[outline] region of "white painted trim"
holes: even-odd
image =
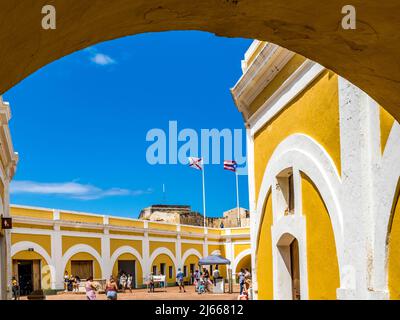
[[[175,257],[171,250],[165,247],[160,247],[156,249],[155,249],[150,256],[149,261],[150,262],[148,267],[151,269],[146,271],[148,272],[152,271],[151,270],[152,265],[157,256],[164,254],[170,257],[174,265],[175,271],[177,271],[178,267],[177,259]]]
[[[196,256],[200,259],[202,258],[202,256],[199,251],[193,248],[189,248],[191,249],[186,250],[182,256],[181,262],[182,260],[182,266],[179,266],[182,268],[185,263],[187,258],[191,255],[195,255]]]
[[[136,259],[136,261],[140,263],[140,266],[142,270],[142,274],[141,277],[144,278],[144,272],[143,268],[144,266],[143,259],[139,252],[134,248],[132,246],[126,245],[121,247],[120,247],[116,250],[115,250],[110,259],[110,266],[109,266],[112,275],[112,273],[114,266],[120,256],[127,253],[133,255]],[[135,263],[135,281],[136,287],[138,284],[137,279],[138,281],[137,265]]]
[[[290,216],[285,216],[273,224],[272,229],[272,244],[273,266],[273,277],[274,299],[279,300],[292,300],[292,284],[289,273],[284,264],[278,246],[280,241],[284,235],[288,234],[297,239],[299,246],[300,287],[300,296],[302,300],[308,300],[308,280],[307,257],[306,226],[306,222],[304,216],[298,215],[288,215]]]
[[[251,252],[252,252],[251,248],[244,250],[239,253],[235,258],[232,264],[232,272],[235,273],[236,273],[236,270],[239,263],[243,258],[249,255],[251,256]]]
[[[51,272],[51,286],[54,290],[56,283],[55,265],[53,260],[45,249],[37,243],[29,241],[21,241],[16,243],[11,246],[11,261],[15,255],[20,252],[24,251],[28,251],[29,248],[31,248],[37,253],[43,257],[47,264],[50,268]]]
[[[259,239],[259,235],[261,227],[261,220],[264,213],[264,207],[267,195],[269,190],[274,187],[275,178],[279,173],[288,168],[295,168],[305,173],[311,179],[318,189],[327,208],[331,219],[338,259],[339,270],[341,270],[343,263],[343,252],[344,248],[343,231],[343,216],[339,199],[341,184],[341,180],[335,164],[326,151],[322,146],[309,136],[302,134],[295,134],[288,137],[278,145],[270,159],[265,170],[258,198],[256,214],[252,218],[251,239]],[[253,256],[256,258],[258,242],[256,240],[253,249]],[[274,211],[274,225],[280,219]]]
[[[221,255],[221,250],[215,250],[213,251],[212,251],[210,255]]]
[[[66,266],[68,262],[75,254],[82,253],[87,253],[91,255],[96,259],[99,264],[101,271],[100,269],[103,279],[107,276],[104,272],[104,265],[103,260],[99,253],[92,247],[88,245],[84,244],[77,244],[68,249],[64,254],[62,258],[62,273],[64,273]]]
[[[298,95],[326,69],[324,67],[310,60],[306,60],[296,71],[289,76],[285,81],[250,118],[248,121],[251,131],[251,135],[253,136],[267,123],[278,113],[292,101]]]

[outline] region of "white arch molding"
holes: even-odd
[[[304,173],[312,180],[319,192],[327,208],[332,223],[338,260],[339,270],[341,274],[344,261],[343,256],[344,249],[343,230],[343,216],[339,199],[341,186],[341,180],[334,162],[324,148],[317,142],[309,136],[302,134],[295,134],[288,137],[279,144],[273,153],[268,163],[264,173],[256,208],[256,214],[251,225],[251,233],[252,239],[257,239],[253,248],[254,254],[258,251],[258,242],[265,203],[269,189],[273,190],[275,178],[279,173],[288,168],[293,168]],[[273,224],[279,220],[274,211]],[[258,258],[255,254],[255,264]]]
[[[37,253],[43,257],[47,264],[50,268],[51,284],[51,288],[54,289],[56,284],[56,278],[55,265],[52,258],[44,248],[38,244],[34,242],[28,241],[21,241],[16,243],[11,246],[11,259],[18,253],[24,251],[28,251],[28,249],[32,249]]]
[[[217,249],[217,250],[212,251],[210,255],[221,255],[221,251]]]
[[[151,255],[149,259],[150,264],[149,265],[150,270],[146,271],[148,272],[151,270],[153,263],[157,256],[164,254],[170,257],[174,265],[175,271],[177,270],[178,266],[177,260],[171,250],[165,247],[160,247],[156,249],[155,249]]]
[[[190,249],[186,250],[182,257],[181,262],[182,260],[182,266],[181,266],[182,268],[185,263],[186,259],[191,255],[195,255],[196,256],[200,259],[202,258],[202,256],[199,251],[193,248]]]
[[[130,246],[123,246],[121,247],[120,247],[116,250],[115,251],[111,257],[110,261],[110,265],[108,269],[112,272],[114,265],[117,261],[120,256],[127,253],[133,255],[136,259],[137,262],[139,262],[142,270],[142,279],[144,276],[144,270],[143,259],[141,255],[134,247]],[[137,267],[135,264],[135,284],[137,288],[138,286],[138,280],[137,282],[138,276],[136,267]]]
[[[99,264],[102,277],[106,277],[105,273],[104,272],[105,268],[104,267],[104,262],[102,258],[98,252],[92,247],[88,245],[84,244],[77,244],[68,249],[65,253],[62,258],[62,273],[60,274],[64,274],[65,269],[68,262],[75,254],[82,253],[87,253],[91,255],[96,259]]]
[[[233,273],[236,273],[237,266],[241,260],[245,257],[249,255],[251,258],[251,252],[252,252],[251,248],[249,248],[239,253],[235,258],[232,265],[233,265],[232,269]]]

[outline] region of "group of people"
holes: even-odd
[[[246,268],[242,268],[239,273],[238,275],[239,281],[240,291],[238,300],[249,300],[249,295],[250,289],[252,285],[251,275],[250,271]]]
[[[78,276],[69,275],[67,271],[65,271],[64,278],[64,291],[67,292],[79,293],[79,288],[81,281],[80,277]]]
[[[210,274],[208,270],[209,269],[203,268],[201,272],[200,270],[196,269],[193,275],[194,281],[195,291],[200,294],[205,293],[209,291],[209,286],[213,284],[215,285],[217,281],[217,280],[221,278],[220,273],[218,267],[216,267],[213,272],[212,275],[212,279],[210,278]]]
[[[127,289],[128,290],[132,293],[133,280],[133,275],[131,274],[127,274],[124,272],[120,272],[118,279],[119,289],[120,290],[124,293]]]

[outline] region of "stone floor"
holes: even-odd
[[[179,293],[179,287],[169,287],[165,289],[161,289],[157,288],[155,293],[150,293],[145,289],[137,289],[132,291],[132,293],[127,292],[118,294],[118,299],[121,300],[237,300],[239,290],[238,286],[234,286],[232,295],[228,293],[222,294],[214,294],[208,293],[199,295],[195,291],[193,286],[188,286],[190,287],[186,287],[186,293]],[[60,293],[56,295],[50,295],[45,298],[48,300],[86,300],[85,294]],[[104,293],[102,294],[101,293],[97,294],[97,300],[106,300],[106,297]],[[26,300],[26,297],[21,297],[21,300]]]

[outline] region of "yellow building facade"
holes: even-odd
[[[245,121],[247,132],[249,183],[254,292],[259,299],[400,299],[400,254],[398,243],[400,235],[399,198],[400,156],[400,126],[390,115],[365,93],[333,72],[314,62],[276,45],[255,40],[246,53],[242,65],[243,74],[231,91],[236,104]]]
[[[64,274],[78,276],[82,279],[92,276],[96,279],[108,279],[111,275],[116,276],[122,271],[133,274],[135,288],[142,288],[151,272],[165,275],[167,284],[174,285],[178,267],[184,272],[188,282],[191,272],[198,268],[198,259],[213,254],[221,254],[231,260],[231,268],[233,275],[243,267],[251,268],[250,249],[250,228],[238,228],[216,229],[182,225],[178,225],[117,217],[52,209],[30,207],[11,205],[13,228],[11,234],[11,247],[12,275],[20,278],[24,275],[31,278],[33,289],[63,289]],[[228,277],[228,270],[222,267],[221,272],[224,277]]]

